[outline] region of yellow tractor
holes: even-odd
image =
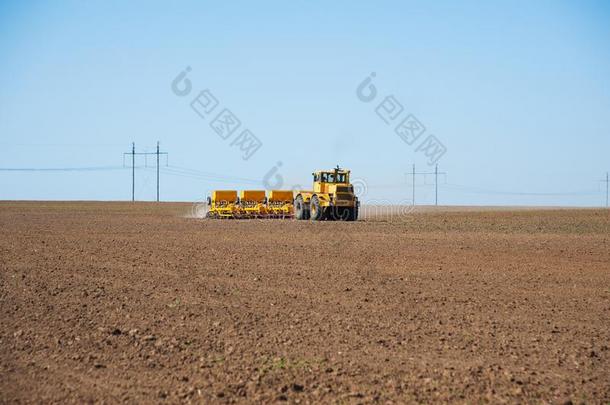
[[[313,191],[301,191],[297,194],[294,202],[295,216],[297,220],[305,220],[310,219],[314,221],[325,220],[336,220],[355,221],[358,217],[359,202],[357,197],[355,196],[353,186],[350,182],[350,171],[341,169],[338,165],[334,170],[319,171],[313,172]]]

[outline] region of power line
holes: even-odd
[[[121,146],[124,144],[91,144],[69,143],[14,143],[0,142],[0,146],[13,147],[41,148],[46,147],[57,147],[64,148],[68,147],[81,148],[87,148],[114,147]]]
[[[160,172],[170,175],[223,183],[227,183],[250,184],[257,185],[261,184],[261,180],[229,176],[208,172],[203,172],[195,169],[173,166],[169,165],[165,167],[160,165]],[[130,165],[128,166],[108,166],[86,167],[8,167],[0,168],[0,172],[80,172],[103,171],[121,171],[134,169],[157,170],[143,165]],[[392,187],[403,187],[399,184],[389,186]],[[127,156],[132,155],[131,151],[126,153]],[[134,155],[139,155],[139,152]]]
[[[456,184],[446,183],[445,186],[452,189],[468,193],[490,195],[526,196],[547,196],[551,197],[556,196],[580,196],[599,195],[599,191],[588,190],[567,192],[533,192],[511,191],[492,190],[483,188],[462,185]]]
[[[155,170],[157,177],[157,201],[160,201],[160,174],[162,173],[173,176],[196,179],[208,182],[234,184],[242,184],[261,185],[261,180],[208,172],[195,169],[176,166],[171,166],[167,163],[168,153],[160,151],[159,142],[155,152],[136,152],[135,145],[133,142],[131,152],[124,153],[124,157],[131,156],[131,167],[119,166],[95,166],[73,167],[0,167],[0,172],[90,172],[117,171],[131,169],[132,173],[132,201],[135,201],[135,170],[142,168],[150,171]],[[512,196],[555,197],[580,196],[599,196],[600,190],[590,190],[547,192],[510,191],[489,189],[478,187],[456,184],[444,183],[442,187],[465,193],[487,195]],[[438,176],[447,174],[438,170],[438,165],[433,172],[417,172],[414,164],[411,172],[407,173],[412,179],[412,204],[415,205],[415,198],[416,176],[421,175],[425,176],[434,175],[435,197],[435,204],[438,205],[438,197],[439,187]],[[156,155],[156,169],[136,165],[136,155]],[[606,172],[605,179],[599,181],[606,184],[606,207],[609,207],[610,187],[610,173]],[[369,188],[399,188],[405,185],[396,184],[370,185]],[[160,167],[160,155],[166,155],[166,167]],[[426,185],[430,185],[425,181]]]
[[[179,177],[196,179],[211,182],[234,184],[243,184],[260,185],[263,181],[250,179],[237,180],[218,175],[218,176],[203,175],[187,171],[179,170],[175,169],[171,167],[161,168],[162,173]]]
[[[169,165],[168,168],[176,171],[211,179],[220,179],[244,184],[246,183],[259,184],[263,181],[255,179],[232,176],[223,175],[215,173],[205,172],[194,169],[185,168],[171,165]]]
[[[416,180],[415,182],[416,175],[434,175],[435,181],[434,183],[435,187],[435,205],[438,205],[438,175],[445,175],[448,173],[438,171],[438,163],[435,167],[435,172],[416,172],[415,163],[412,166],[412,172],[410,173],[412,177],[412,205],[416,205],[415,200],[415,186]]]
[[[135,142],[132,142],[132,148],[131,152],[127,152],[123,153],[123,158],[124,160],[126,155],[131,155],[132,165],[131,164],[132,172],[132,201],[135,201],[135,159],[136,155],[140,155],[145,157],[145,162],[148,155],[156,155],[156,175],[157,173],[156,182],[156,201],[159,202],[160,200],[160,169],[159,165],[160,159],[160,155],[165,155],[167,158],[168,152],[160,152],[160,144],[161,143],[157,142],[157,147],[155,152],[136,152]],[[144,167],[147,167],[146,163]]]
[[[0,171],[15,172],[55,172],[53,171],[62,172],[68,172],[91,171],[103,171],[120,170],[124,170],[126,167],[118,166],[102,166],[100,167],[74,167],[52,168],[33,168],[29,167],[27,168],[0,168]]]

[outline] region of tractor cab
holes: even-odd
[[[349,192],[345,187],[350,187],[349,179],[350,175],[350,171],[341,169],[338,166],[333,170],[318,171],[313,173],[313,180],[314,192],[321,193],[335,193],[337,190],[337,186]]]

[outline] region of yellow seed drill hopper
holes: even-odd
[[[268,215],[275,218],[289,218],[293,217],[293,202],[294,196],[292,191],[278,190],[271,190],[267,203],[267,207]]]
[[[209,210],[207,214],[207,218],[234,218],[239,213],[238,198],[237,191],[233,190],[217,190],[212,193],[212,198],[208,197]]]
[[[241,216],[247,218],[261,218],[266,217],[267,212],[266,201],[266,194],[264,190],[244,190],[240,192],[239,208]]]

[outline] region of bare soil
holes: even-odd
[[[160,402],[239,403],[287,401],[293,403],[575,403],[610,403],[610,210],[435,210],[374,217],[353,223],[280,220],[207,220],[192,218],[190,204],[48,202],[2,202],[0,208],[0,402]]]

